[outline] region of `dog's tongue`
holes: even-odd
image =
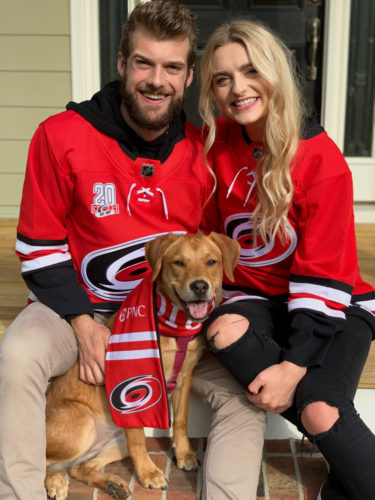
[[[206,301],[199,301],[197,302],[191,302],[187,304],[188,308],[190,314],[193,318],[198,320],[205,317],[208,313],[208,302]]]

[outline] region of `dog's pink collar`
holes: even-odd
[[[175,388],[177,384],[177,379],[182,367],[183,363],[185,359],[188,346],[189,342],[193,340],[196,335],[192,336],[184,336],[176,338],[178,350],[176,353],[171,380],[166,383],[167,394],[170,394]]]

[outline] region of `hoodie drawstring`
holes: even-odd
[[[168,220],[168,209],[165,196],[163,190],[159,188],[156,188],[155,191],[160,193],[162,200],[164,214],[166,219]],[[127,211],[130,216],[131,216],[130,204],[131,200],[131,196],[133,191],[136,186],[136,183],[133,183],[130,188],[127,198]],[[137,194],[139,195],[143,194],[152,197],[154,196],[154,194],[151,190],[151,188],[147,188],[143,187],[141,189],[137,190]],[[149,202],[150,202],[150,199],[144,198],[138,198],[138,201]]]
[[[245,207],[247,203],[256,184],[255,175],[254,171],[253,171],[246,173],[246,177],[252,176],[252,180],[251,181],[247,181],[247,184],[250,185],[247,194],[245,201],[242,206]],[[250,167],[246,166],[240,169],[235,176],[229,187],[226,196],[227,199],[229,197],[231,192],[238,177],[243,170],[248,170],[249,168]]]
[[[136,185],[136,183],[133,183],[130,188],[127,199],[127,210],[129,215],[131,216],[130,205],[130,200],[131,194]]]
[[[161,195],[163,203],[164,213],[167,220],[168,220],[168,210],[164,193],[160,188],[156,188],[156,192],[157,190]]]

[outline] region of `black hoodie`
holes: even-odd
[[[134,159],[140,156],[154,159],[164,162],[171,152],[175,144],[185,138],[185,122],[186,120],[184,111],[174,119],[167,131],[162,134],[156,139],[150,142],[145,141],[135,133],[131,127],[127,125],[122,116],[120,110],[121,98],[119,90],[120,84],[119,80],[109,83],[100,91],[95,94],[91,100],[80,102],[82,103],[69,102],[67,106],[67,110],[73,110],[79,114],[101,132],[117,140],[123,150],[130,158]]]

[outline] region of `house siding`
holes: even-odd
[[[50,115],[62,111],[72,95],[71,82],[70,32],[69,0],[0,0],[0,218],[18,218],[29,142],[39,123]]]

